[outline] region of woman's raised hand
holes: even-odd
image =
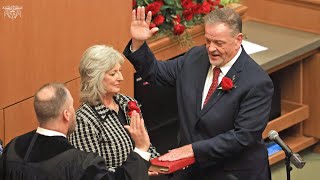
[[[136,111],[133,111],[131,116],[131,120],[130,125],[131,126],[127,125],[124,126],[128,131],[131,136],[131,137],[135,143],[135,147],[139,148],[141,150],[146,151],[149,149],[150,145],[150,141],[149,136],[146,130],[144,125],[144,121]]]

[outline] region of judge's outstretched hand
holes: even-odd
[[[136,147],[139,149],[147,152],[150,146],[150,141],[149,136],[146,130],[144,125],[144,121],[136,111],[133,111],[131,118],[130,126],[126,125],[124,126],[128,131],[130,133],[131,137],[135,143],[135,147]]]
[[[137,50],[143,43],[145,41],[150,38],[153,34],[159,30],[157,27],[150,29],[149,28],[152,16],[152,12],[150,10],[147,14],[147,16],[146,18],[145,7],[141,6],[143,7],[138,7],[138,8],[132,11],[132,18],[130,30],[132,38],[132,50]]]

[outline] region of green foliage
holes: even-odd
[[[168,5],[174,5],[176,0],[164,0],[164,3]]]
[[[221,0],[220,4],[224,6],[231,3],[237,3],[240,1],[238,0]]]

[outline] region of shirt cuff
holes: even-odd
[[[135,147],[134,150],[134,152],[138,153],[141,157],[147,161],[149,161],[151,156],[151,153],[143,151]]]

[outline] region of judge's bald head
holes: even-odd
[[[66,105],[69,96],[70,97],[71,96],[69,92],[63,84],[57,83],[50,83],[43,86],[36,92],[34,100],[34,107],[37,118],[40,124],[42,124],[55,119],[59,117],[62,113],[63,110]]]

